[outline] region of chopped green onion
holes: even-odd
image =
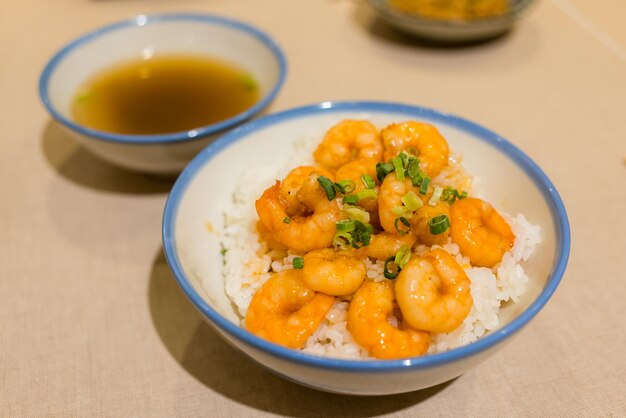
[[[391,160],[393,166],[396,173],[396,176],[399,181],[403,181],[404,179],[404,171],[402,159],[400,157],[396,157]]]
[[[400,218],[396,218],[394,222],[394,226],[399,235],[405,235],[410,231],[411,227],[410,222],[404,217],[398,217]],[[405,228],[400,227],[399,224],[400,222]]]
[[[425,195],[428,189],[428,185],[430,184],[431,179],[427,176],[423,177],[420,188],[420,193]]]
[[[399,155],[399,157],[402,163],[402,167],[406,167],[407,159],[408,158],[406,153],[402,152]]]
[[[419,173],[419,161],[417,158],[411,157],[410,156],[409,161],[407,167],[407,175],[413,180]]]
[[[292,265],[294,269],[302,269],[304,265],[304,261],[302,257],[294,257],[293,262],[292,260]]]
[[[458,199],[463,199],[467,197],[468,195],[469,194],[465,191],[463,191],[458,197]]]
[[[346,205],[355,205],[358,203],[359,199],[356,195],[345,195],[343,199],[343,203]]]
[[[368,174],[366,173],[361,175],[361,179],[363,183],[367,189],[372,189],[375,187],[375,183],[371,176]]]
[[[257,89],[257,82],[253,79],[251,75],[247,74],[243,74],[240,78],[240,80],[243,86],[248,90],[252,91]]]
[[[441,187],[437,186],[438,187],[435,187],[432,195],[428,203],[431,206],[436,206],[439,201],[441,197],[443,190]]]
[[[380,183],[382,183],[385,177],[394,170],[394,168],[393,164],[389,163],[378,162],[376,166],[376,172],[377,178]]]
[[[284,217],[283,220],[283,222],[287,224],[291,223],[291,219],[288,217]]]
[[[372,189],[366,189],[356,193],[356,197],[360,200],[370,198],[374,198],[374,199],[378,197],[376,190]]]
[[[338,192],[344,194],[350,193],[355,190],[356,186],[355,182],[349,179],[345,179],[333,184],[335,188]]]
[[[384,277],[388,279],[395,279],[398,275],[401,269],[395,262],[395,256],[392,256],[387,259],[384,264]]]
[[[428,221],[429,229],[432,235],[438,235],[443,233],[449,229],[450,223],[449,219],[447,215],[443,214],[444,215],[439,215],[434,217]]]
[[[357,221],[364,223],[368,223],[370,220],[370,216],[368,212],[363,209],[359,207],[353,207],[344,207],[344,213],[352,220],[356,222]]]
[[[404,195],[401,199],[404,205],[409,211],[414,212],[423,206],[423,202],[421,200],[413,191],[410,191]]]
[[[334,187],[333,182],[327,178],[323,176],[319,176],[317,180],[324,191],[325,192],[328,199],[330,201],[334,199],[336,195]]]
[[[344,250],[346,250],[350,248],[352,244],[352,236],[347,232],[339,232],[334,235],[332,244],[334,248]]]
[[[371,225],[355,220],[355,229],[352,234],[352,246],[357,249],[370,244],[371,236],[373,229]]]
[[[402,269],[408,262],[411,256],[411,249],[406,245],[402,245],[398,252],[396,254],[394,259],[394,263],[399,267]]]
[[[338,232],[350,232],[354,230],[355,228],[355,223],[353,219],[343,219],[336,222],[336,227]]]
[[[413,213],[404,206],[396,206],[391,209],[392,214],[393,214],[398,217],[404,217],[408,219],[412,217]]]

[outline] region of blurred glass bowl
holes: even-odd
[[[447,42],[470,42],[483,40],[495,37],[508,31],[527,11],[535,0],[509,0],[507,9],[504,13],[489,17],[472,18],[467,20],[455,19],[437,19],[406,12],[391,6],[389,0],[368,0],[369,3],[382,19],[392,26],[408,34],[431,40]]]

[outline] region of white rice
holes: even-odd
[[[267,188],[278,178],[283,178],[289,170],[267,167],[247,170],[233,196],[233,204],[224,219],[224,231],[222,244],[225,249],[223,270],[226,294],[230,298],[241,318],[245,318],[248,306],[254,294],[270,276],[271,272],[277,272],[291,268],[295,254],[290,253],[270,252],[266,244],[260,240],[256,231],[256,215],[253,203],[258,197],[259,191]],[[459,328],[449,334],[434,334],[428,353],[433,354],[471,343],[500,325],[498,314],[502,303],[509,301],[516,302],[524,292],[528,279],[520,263],[528,260],[541,240],[539,226],[530,224],[521,213],[514,217],[503,214],[511,226],[516,237],[513,249],[505,254],[501,262],[492,268],[470,267],[468,259],[462,256],[457,245],[450,242],[440,247],[452,255],[465,270],[471,282],[471,293],[474,303],[470,313]],[[315,355],[339,358],[369,359],[368,352],[354,341],[346,327],[348,301],[337,298],[336,302],[316,332],[307,340],[304,352]],[[468,190],[468,176],[455,158],[454,164],[432,182]],[[293,159],[289,159],[290,167],[312,163],[298,156],[309,156],[315,143],[312,138],[298,144]],[[366,259],[367,277],[375,281],[383,281],[383,262]],[[419,244],[413,251],[418,255],[425,253],[429,248]]]

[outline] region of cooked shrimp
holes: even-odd
[[[445,215],[449,217],[449,204],[440,200],[434,207],[427,203],[415,212],[413,216],[410,220],[414,234],[416,234],[419,242],[428,246],[437,245],[442,245],[446,243],[450,233],[449,229],[437,235],[431,233],[429,223],[430,220],[435,217],[441,215]]]
[[[303,278],[306,285],[315,291],[322,292],[329,295],[338,296],[348,295],[353,293],[359,288],[366,276],[366,266],[362,259],[355,257],[356,253],[349,251],[336,250],[331,248],[326,248],[309,252],[304,257],[304,266],[302,270]]]
[[[448,164],[449,154],[449,148],[447,142],[435,127],[429,124],[417,122],[405,122],[390,125],[382,130],[381,134],[385,148],[384,159],[388,160],[395,157],[403,151],[407,151],[417,155],[420,161],[420,168],[429,176],[433,178],[439,174],[444,167]]]
[[[334,181],[334,176],[327,170],[321,167],[307,166],[299,166],[289,172],[287,176],[282,181],[280,187],[279,196],[284,205],[286,211],[289,216],[302,215],[306,208],[299,202],[297,195],[302,186],[309,177],[313,175],[318,177],[320,176],[324,176]]]
[[[261,221],[257,221],[256,225],[257,231],[262,240],[264,240],[270,249],[275,250],[285,251],[289,248],[281,242],[275,239],[274,237]]]
[[[395,172],[387,175],[380,186],[378,202],[380,223],[383,229],[388,232],[395,233],[399,231],[396,229],[397,219],[401,216],[394,213],[394,208],[403,206],[402,197],[411,191],[419,196],[419,188],[415,187],[410,179],[405,177],[405,180],[398,180]]]
[[[366,280],[355,294],[349,306],[348,313],[347,328],[357,343],[369,350],[369,354],[376,358],[385,359],[399,358],[423,355],[427,350],[430,343],[430,336],[428,332],[420,331],[410,328],[403,321],[401,328],[397,328],[389,323],[389,318],[394,312],[394,294],[393,283],[387,280],[380,282]]]
[[[315,196],[315,191],[308,192],[307,199],[303,199],[307,204],[314,203],[313,207],[309,207],[312,213],[301,216],[289,217],[279,197],[280,184],[278,180],[273,186],[264,191],[263,195],[256,201],[256,209],[260,220],[273,238],[297,252],[305,252],[330,246],[336,231],[336,223],[343,215],[335,200],[330,201],[325,197],[321,199]]]
[[[249,305],[245,320],[246,328],[254,334],[269,341],[291,348],[302,348],[308,338],[318,327],[334,303],[334,297],[313,291],[304,284],[301,271],[292,269],[277,273],[270,277],[254,295]]]
[[[380,260],[386,260],[390,257],[395,256],[402,246],[406,246],[410,248],[415,244],[417,237],[413,234],[409,234],[401,235],[385,231],[374,235],[371,238],[370,244],[368,246],[362,247],[368,257],[374,258]]]
[[[412,327],[437,333],[448,333],[459,327],[470,312],[473,302],[470,292],[470,281],[463,269],[448,253],[441,249],[435,249],[427,253],[422,257],[413,257],[402,269],[396,279],[395,284],[396,298],[404,320]]]
[[[502,217],[489,203],[477,198],[467,198],[456,201],[450,208],[450,234],[452,241],[459,245],[461,253],[469,258],[473,265],[484,267],[492,267],[501,261],[504,254],[513,247],[515,236],[507,222]]]
[[[383,146],[378,129],[374,125],[367,121],[363,120],[344,120],[330,128],[325,135],[321,143],[314,152],[313,156],[319,164],[330,169],[335,169],[351,161],[359,158],[381,160],[383,153]]]
[[[355,190],[351,193],[357,193],[366,189],[366,187],[361,177],[364,174],[368,174],[373,180],[376,179],[376,165],[378,161],[374,159],[358,159],[347,163],[338,168],[336,175],[336,181],[349,180],[353,181],[355,185]],[[359,200],[358,205],[366,210],[370,215],[370,223],[375,226],[379,226],[378,203],[378,199],[374,197]],[[374,190],[378,193],[379,186],[374,185]]]

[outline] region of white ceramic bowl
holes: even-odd
[[[372,7],[384,21],[405,33],[432,40],[446,42],[473,42],[495,37],[511,29],[516,22],[525,14],[529,6],[534,3],[534,0],[509,0],[509,10],[501,15],[485,18],[464,21],[432,19],[403,12],[390,7],[389,0],[368,0]]]
[[[82,36],[64,47],[54,55],[44,69],[40,79],[40,97],[51,115],[76,139],[90,150],[104,159],[129,169],[164,174],[177,174],[199,151],[218,136],[257,114],[269,104],[282,86],[286,72],[286,60],[279,46],[267,35],[252,26],[222,17],[193,14],[170,14],[152,16],[140,15],[132,19],[109,25]],[[120,62],[138,58],[148,58],[154,54],[189,53],[220,58],[230,62],[250,72],[258,83],[260,90],[260,99],[255,105],[241,113],[221,122],[178,133],[158,135],[124,135],[107,133],[82,126],[73,121],[70,114],[72,100],[79,86],[88,78],[98,71]]]
[[[559,195],[545,174],[522,152],[497,134],[466,120],[433,110],[405,105],[373,102],[341,103],[326,102],[318,105],[294,109],[257,119],[227,134],[201,152],[180,175],[167,201],[163,222],[163,243],[168,263],[177,281],[190,300],[219,334],[234,346],[276,374],[310,387],[332,392],[361,395],[376,395],[409,392],[438,384],[458,376],[492,355],[536,315],[549,299],[557,287],[566,267],[570,242],[567,216]],[[434,123],[448,140],[453,150],[462,153],[465,167],[480,177],[480,192],[494,205],[511,214],[524,213],[531,222],[541,226],[542,242],[533,256],[524,266],[530,280],[526,293],[519,302],[503,308],[500,313],[501,327],[469,345],[439,354],[398,360],[376,361],[354,361],[316,357],[282,347],[261,339],[239,327],[239,320],[224,292],[219,237],[224,212],[230,203],[233,191],[246,167],[287,163],[294,141],[312,136],[321,137],[328,127],[345,118],[367,118],[382,128],[388,123],[409,120],[419,120]],[[207,232],[206,224],[211,224],[216,230],[212,233]]]

